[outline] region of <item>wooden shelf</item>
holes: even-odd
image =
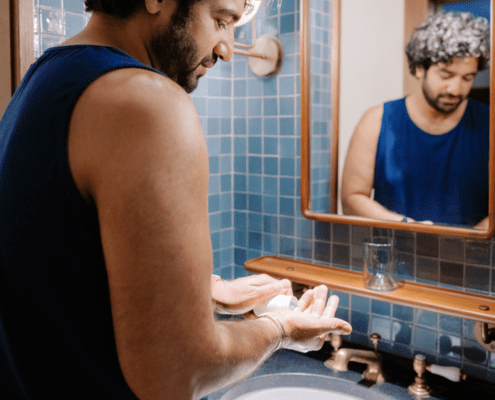
[[[400,281],[398,289],[388,292],[382,292],[372,291],[364,287],[362,273],[338,268],[325,266],[273,256],[264,256],[245,262],[245,268],[249,271],[255,273],[264,273],[277,278],[286,278],[293,282],[314,286],[325,284],[329,289],[392,303],[436,312],[461,318],[490,323],[495,323],[495,298],[448,289],[407,281]]]

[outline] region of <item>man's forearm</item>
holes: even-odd
[[[374,200],[364,195],[359,194],[355,194],[348,197],[343,205],[345,215],[351,215],[364,217],[374,219],[386,220],[399,222],[405,217],[407,217],[389,210]]]
[[[231,385],[251,375],[275,350],[279,344],[280,332],[275,323],[266,317],[253,320],[237,321],[216,321],[216,335],[214,348],[204,347],[202,356],[208,365],[200,369],[200,374],[197,378],[201,389],[197,396],[199,398]]]

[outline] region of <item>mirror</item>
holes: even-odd
[[[495,199],[494,170],[495,133],[492,120],[494,101],[491,100],[489,131],[489,168],[487,229],[478,229],[465,225],[431,224],[403,222],[352,215],[344,215],[340,202],[342,171],[350,139],[358,122],[365,110],[388,101],[402,98],[420,87],[417,79],[410,74],[404,50],[414,28],[440,7],[445,7],[445,11],[455,10],[457,0],[333,0],[328,44],[324,39],[325,31],[317,29],[325,24],[317,18],[318,13],[311,14],[311,2],[301,1],[301,212],[307,218],[315,220],[377,227],[473,238],[490,238],[495,232],[493,204]],[[477,74],[470,96],[487,103],[493,97],[494,89],[488,73],[494,62],[493,51],[490,50],[489,70]],[[487,9],[489,14],[493,13],[493,1],[483,0],[470,0]],[[349,30],[354,30],[357,37],[349,38]],[[371,32],[372,28],[382,32]],[[492,32],[490,42],[494,41]],[[382,35],[379,41],[376,35]]]

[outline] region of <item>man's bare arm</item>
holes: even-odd
[[[126,69],[109,73],[92,84],[81,97],[74,112],[69,133],[69,161],[77,187],[86,199],[95,202],[98,212],[102,241],[110,288],[111,302],[118,356],[123,374],[130,387],[140,399],[170,398],[175,400],[198,398],[248,376],[271,354],[278,342],[280,333],[277,326],[267,318],[233,323],[214,321],[211,304],[210,277],[213,263],[207,207],[208,173],[208,157],[200,122],[192,102],[185,92],[171,81],[149,71]],[[288,336],[306,337],[341,328],[346,324],[342,321],[329,318],[318,318],[295,314],[279,316]]]
[[[372,108],[366,111],[359,122],[352,136],[347,154],[343,171],[341,197],[344,214],[359,216],[375,219],[399,221],[405,217],[387,209],[370,197],[374,181],[375,160],[383,112],[383,104]]]
[[[474,226],[475,229],[486,230],[488,230],[489,226],[489,217],[487,216]]]

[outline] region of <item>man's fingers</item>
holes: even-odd
[[[311,313],[313,316],[318,317],[322,316],[323,313],[325,309],[325,305],[327,298],[328,289],[325,285],[321,285],[316,288],[315,287],[313,305]]]
[[[282,288],[282,293],[288,295],[292,296],[293,295],[292,288],[292,283],[287,279],[283,279],[279,281],[279,282]]]
[[[346,335],[352,333],[352,329],[351,325],[347,322],[343,320],[335,318],[332,318],[331,328],[329,332],[329,333],[333,333],[342,335]]]
[[[327,302],[327,305],[323,313],[325,317],[333,318],[338,307],[339,302],[339,298],[335,295],[331,295]]]
[[[313,289],[309,289],[302,295],[298,302],[298,305],[297,310],[303,312],[308,308],[312,300],[313,296]]]

